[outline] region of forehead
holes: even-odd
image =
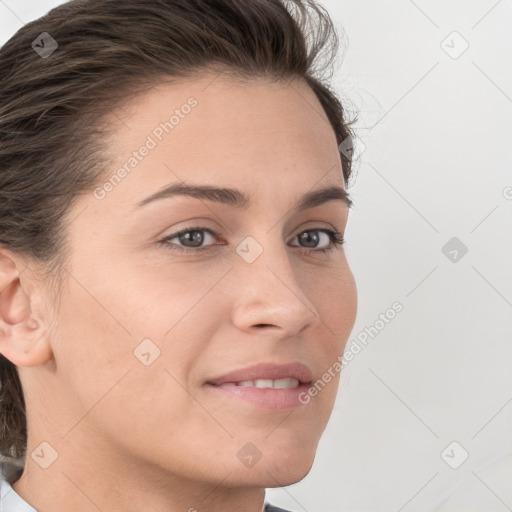
[[[183,80],[158,84],[113,112],[114,129],[109,145],[113,165],[108,172],[123,168],[123,190],[132,197],[131,203],[171,182],[190,181],[210,183],[214,181],[226,186],[234,183],[247,190],[256,190],[264,186],[279,187],[299,186],[307,190],[324,177],[343,186],[341,162],[334,132],[315,94],[304,81],[270,83],[261,79],[243,82],[206,74],[193,80]]]
[[[187,150],[215,145],[222,141],[228,144],[244,139],[248,148],[252,137],[269,144],[277,139],[290,140],[291,137],[306,142],[305,149],[315,146],[321,149],[336,143],[335,134],[317,98],[309,86],[301,80],[290,82],[269,82],[262,79],[241,82],[237,80],[205,74],[194,79],[174,81],[157,85],[130,101],[114,112],[114,122],[117,126],[114,138],[117,148],[129,150],[137,146],[142,137],[152,133],[157,143],[161,142],[176,149],[183,147]]]

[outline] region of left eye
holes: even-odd
[[[209,229],[201,227],[187,227],[157,242],[165,248],[180,252],[188,252],[195,253],[211,249],[213,245],[221,245],[215,244],[204,247],[200,247],[204,241],[204,237],[203,233],[207,233],[215,238],[219,234]],[[312,248],[297,246],[307,252],[320,252],[324,253],[334,249],[336,245],[340,246],[344,244],[344,239],[342,234],[329,229],[321,228],[323,229],[309,229],[299,233],[293,238],[297,238],[308,243],[312,240],[314,244],[321,240],[320,234],[324,234],[327,238],[328,245],[322,248],[314,247]],[[173,239],[178,239],[179,243],[183,244],[192,243],[190,246],[171,243]]]

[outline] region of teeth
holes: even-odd
[[[258,379],[254,381],[243,381],[236,383],[226,383],[220,385],[222,386],[241,386],[245,387],[268,388],[294,388],[298,387],[299,383],[298,379],[290,378],[286,378],[284,379],[278,379],[274,380],[268,379]]]
[[[273,387],[276,388],[294,388],[299,386],[299,382],[297,379],[289,378],[284,378],[286,379],[281,379],[273,381]]]

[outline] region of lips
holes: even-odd
[[[308,367],[298,362],[285,364],[269,363],[262,363],[231,372],[222,376],[209,380],[206,384],[218,386],[227,383],[236,383],[245,381],[266,380],[277,380],[291,378],[298,380],[302,384],[309,384],[312,380],[312,372]]]

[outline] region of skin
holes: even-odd
[[[199,103],[131,172],[100,201],[90,193],[80,197],[70,210],[67,234],[71,249],[58,301],[50,302],[47,283],[40,279],[37,266],[5,249],[1,250],[0,352],[18,366],[26,400],[29,430],[26,470],[12,488],[39,511],[188,511],[262,510],[266,487],[286,486],[299,481],[311,470],[319,440],[333,409],[340,373],[306,405],[283,411],[265,410],[243,401],[221,397],[204,385],[207,380],[255,363],[300,361],[310,367],[316,382],[341,356],[357,315],[357,289],[342,245],[327,254],[300,252],[316,246],[301,245],[300,232],[325,228],[345,232],[350,209],[337,199],[299,213],[292,211],[296,201],[306,193],[326,185],[344,186],[339,152],[333,130],[312,90],[304,83],[237,82],[205,73],[199,79],[159,85],[128,103],[112,119],[118,124],[109,145],[114,164],[105,175],[109,178],[145,141],[155,127],[193,96]],[[185,196],[162,199],[135,210],[137,203],[169,184],[182,181],[238,188],[252,197],[247,209]],[[197,254],[167,250],[157,242],[185,227],[199,226],[218,231],[216,236],[203,231],[203,245],[213,249]],[[262,255],[249,264],[234,250],[249,235],[263,247]],[[143,339],[150,339],[161,351],[159,356],[147,367],[133,353]],[[59,457],[45,470],[30,455],[43,442],[49,443]],[[242,464],[236,453],[250,441],[263,455],[252,468]],[[327,235],[320,234],[319,248],[331,246]],[[186,246],[186,240],[175,238],[167,244]]]

